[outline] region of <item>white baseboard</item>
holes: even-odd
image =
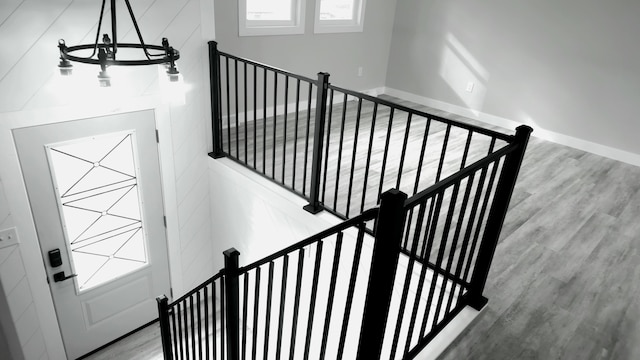
[[[450,347],[454,346],[465,330],[475,323],[479,318],[485,312],[486,306],[480,311],[474,309],[468,306],[466,306],[450,323],[419,352],[414,358],[414,360],[436,360],[445,354]]]
[[[633,165],[640,166],[640,154],[638,154],[615,148],[559,133],[547,130],[535,124],[527,124],[534,128],[532,135],[538,138],[574,148]],[[522,124],[515,121],[456,105],[392,88],[386,87],[378,94],[384,94],[427,106],[458,115],[466,117],[511,130]]]
[[[360,92],[370,96],[377,96],[385,93],[386,88],[384,87],[376,87],[378,88],[373,88],[365,90],[361,90]]]

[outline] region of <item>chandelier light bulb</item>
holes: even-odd
[[[65,58],[62,54],[63,53],[63,49],[66,49],[66,45],[64,40],[60,39],[58,42],[58,46],[60,50],[61,55],[59,65],[58,64],[59,70],[61,75],[67,76],[72,74],[73,66],[70,61]]]

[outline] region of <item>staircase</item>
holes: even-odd
[[[317,81],[218,51],[216,43],[210,41],[213,147],[212,158],[227,157],[310,201],[304,208],[310,212],[329,211],[345,221],[251,264],[240,267],[239,252],[232,248],[224,252],[225,268],[204,283],[170,304],[166,296],[157,299],[165,359],[414,359],[466,306],[480,311],[488,302],[483,293],[492,259],[531,130],[520,125],[513,136],[446,119],[329,84],[327,73],[319,73]],[[284,83],[284,92],[277,88]]]

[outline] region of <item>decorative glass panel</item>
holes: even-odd
[[[77,279],[79,290],[91,288],[136,270],[146,265],[148,261],[141,211],[132,133],[103,135],[60,144],[47,146],[51,172],[56,190],[58,203],[61,210],[63,225]]]

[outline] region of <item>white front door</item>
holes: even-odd
[[[169,272],[158,154],[156,138],[154,112],[149,110],[19,129],[13,132],[57,315],[59,324],[68,358],[75,359],[147,323],[157,317],[156,295],[169,294]]]

